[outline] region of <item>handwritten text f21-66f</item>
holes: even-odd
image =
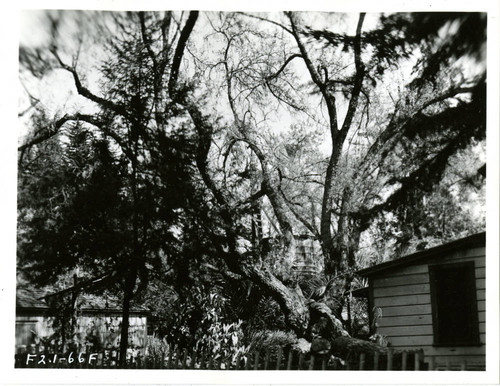
[[[76,362],[77,363],[84,364],[87,360],[90,365],[93,361],[97,361],[97,353],[94,353],[87,355],[85,353],[81,353],[77,355],[71,351],[67,357],[61,356],[60,357],[56,354],[38,354],[27,354],[26,361],[26,365],[31,363],[39,365],[43,365],[61,363],[66,363],[71,364]]]

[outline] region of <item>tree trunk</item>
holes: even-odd
[[[124,297],[123,303],[120,345],[119,366],[123,369],[126,365],[126,360],[128,345],[129,321],[130,309],[130,305],[133,295],[133,290],[135,285],[136,279],[136,272],[132,270],[127,276],[125,280]]]
[[[299,287],[293,289],[286,286],[270,272],[266,269],[258,269],[250,263],[246,264],[241,264],[238,268],[239,271],[257,285],[279,304],[285,316],[285,322],[299,337],[304,336],[309,326],[310,316],[305,297]]]
[[[350,337],[351,336],[340,336],[332,341],[332,345],[331,350],[332,354],[341,358],[346,359],[350,355],[363,353],[368,354],[373,354],[376,352],[382,354],[387,352],[387,347],[383,347],[377,344],[371,342]]]
[[[308,303],[309,310],[311,315],[311,319],[316,323],[320,324],[316,332],[325,338],[329,339],[333,339],[341,336],[349,336],[348,332],[344,328],[340,320],[338,320],[327,305],[323,303],[310,300]]]

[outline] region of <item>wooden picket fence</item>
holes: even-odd
[[[363,353],[352,355],[345,361],[330,356],[312,355],[290,350],[286,352],[280,348],[276,350],[256,351],[234,357],[223,358],[210,353],[171,347],[168,351],[154,355],[150,354],[145,355],[143,350],[128,354],[125,369],[179,369],[202,370],[359,370],[363,371],[370,370],[424,371],[429,370],[485,370],[480,366],[474,365],[468,366],[467,362],[452,363],[448,360],[443,363],[437,363],[434,357],[428,357],[428,363],[424,363],[424,356],[422,351],[411,351],[395,352],[390,347],[384,355],[379,353],[369,354]],[[63,354],[57,354],[50,350],[38,345],[33,345],[15,355],[15,368],[54,368],[119,369],[119,348],[114,348],[94,352],[90,346],[82,347],[78,350]]]

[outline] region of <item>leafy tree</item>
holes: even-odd
[[[52,43],[39,50],[20,49],[22,67],[37,77],[59,68],[68,73],[79,96],[90,102],[95,110],[87,112],[84,106],[51,122],[49,109],[35,105],[39,111],[30,118],[35,132],[20,147],[20,160],[75,120],[108,140],[123,164],[120,177],[129,207],[127,225],[131,244],[124,259],[124,319],[137,279],[146,287],[148,272],[172,269],[176,291],[219,280],[219,291],[242,295],[232,288],[243,282],[262,299],[267,297],[280,307],[286,325],[300,336],[310,335],[317,320],[323,318],[330,336],[348,335],[341,320],[344,295],[349,292],[354,273],[364,253],[360,249],[369,234],[384,221],[399,218],[397,226],[423,230],[422,224],[412,224],[440,205],[434,190],[448,173],[447,166],[454,155],[485,136],[485,74],[484,61],[485,15],[476,13],[361,15],[354,21],[352,15],[284,13],[273,18],[258,14],[194,13],[182,14],[167,12],[108,14],[103,16],[104,58],[97,66],[100,84],[99,93],[85,84],[76,55],[71,63],[59,45],[59,18],[52,18]],[[320,272],[308,284],[295,275],[293,266],[308,244],[321,251]],[[425,197],[430,204],[418,216],[403,216]],[[450,190],[441,190],[441,201],[455,206]],[[345,30],[321,29],[321,18],[327,26],[346,26]],[[366,17],[374,27],[364,28]],[[438,232],[427,225],[429,233]]]
[[[269,265],[257,270],[250,260],[238,264],[228,261],[229,267],[249,278],[274,297],[285,313],[288,325],[303,333],[309,323],[310,313],[328,316],[333,335],[343,334],[343,329],[331,312],[313,299],[307,299],[288,274],[295,259],[298,234],[304,231],[320,243],[327,284],[342,278],[344,284],[323,286],[323,294],[330,289],[340,295],[349,291],[362,235],[388,214],[408,211],[420,197],[430,194],[443,176],[451,156],[468,145],[472,139],[483,140],[485,131],[485,79],[483,62],[485,14],[398,14],[381,17],[374,29],[363,32],[364,14],[360,14],[354,35],[305,27],[307,15],[286,13],[281,20],[267,19],[260,15],[218,15],[210,20],[215,39],[212,45],[221,49],[207,55],[205,66],[212,73],[219,71],[222,88],[217,92],[226,96],[232,120],[223,137],[206,129],[206,123],[193,121],[200,133],[226,146],[220,151],[206,152],[205,164],[199,169],[227,219],[225,233],[235,241],[246,234],[231,235],[234,224],[240,223],[248,236],[254,223],[251,216],[240,216],[236,209],[258,200],[261,212],[271,215],[272,229],[280,236],[281,248],[275,248],[274,261],[280,261],[281,271]],[[332,147],[325,161],[311,156],[304,160],[304,152],[313,153],[314,149],[295,132],[280,138],[271,132],[274,122],[267,117],[277,109],[286,116],[279,106],[289,108],[292,121],[297,116],[306,117],[307,124],[327,127]],[[463,44],[455,38],[466,34],[475,24],[482,31],[468,36]],[[413,75],[406,78],[399,71],[399,66],[413,68]],[[227,168],[227,161],[232,156],[241,163]],[[248,254],[252,249],[251,238],[246,236],[249,245]],[[304,82],[304,66],[310,82]],[[319,96],[315,99],[308,97],[312,92]],[[304,63],[299,69],[297,61]]]
[[[123,294],[123,317],[120,355],[122,363],[126,356],[130,302],[135,293],[148,285],[149,272],[162,266],[162,256],[175,255],[179,249],[178,230],[186,216],[182,208],[188,200],[192,200],[192,208],[201,208],[195,203],[201,196],[196,190],[192,177],[193,155],[182,121],[175,121],[180,114],[170,103],[164,104],[165,92],[154,85],[163,81],[167,69],[172,79],[176,79],[180,58],[175,52],[175,41],[181,48],[185,43],[184,35],[177,37],[173,26],[169,32],[168,25],[175,17],[169,13],[157,20],[146,19],[144,14],[102,15],[102,31],[109,27],[109,17],[121,38],[104,42],[109,54],[101,66],[102,95],[97,95],[83,84],[77,69],[78,63],[76,59],[71,65],[66,63],[57,46],[61,39],[59,27],[64,20],[78,15],[66,14],[50,15],[52,39],[47,50],[48,57],[35,57],[33,51],[21,49],[21,61],[35,75],[39,75],[30,66],[34,63],[45,63],[45,69],[60,68],[71,74],[78,93],[86,99],[99,112],[90,114],[79,112],[65,115],[54,123],[44,119],[45,109],[40,106],[33,114],[33,120],[38,126],[33,137],[20,147],[20,163],[21,169],[45,141],[55,140],[55,146],[62,146],[62,155],[71,159],[67,166],[61,159],[54,160],[58,168],[65,167],[70,186],[66,192],[66,181],[61,181],[59,176],[47,181],[48,200],[57,199],[53,191],[62,191],[69,199],[56,218],[51,218],[44,206],[32,192],[26,192],[26,206],[31,206],[36,215],[29,225],[41,246],[19,243],[27,262],[35,262],[36,270],[50,273],[50,280],[62,269],[81,264],[86,273],[113,278],[121,283]],[[157,57],[151,57],[152,44],[150,40],[155,33],[164,34],[160,52]],[[34,189],[38,188],[38,179],[48,165],[43,164],[28,185]],[[55,137],[62,129],[73,125],[77,123],[70,135]],[[85,141],[88,136],[98,138],[91,144],[96,150],[89,150]],[[197,16],[193,13],[186,29],[192,28],[192,22]],[[58,145],[64,139],[70,142],[68,146]],[[154,68],[147,67],[153,62]]]

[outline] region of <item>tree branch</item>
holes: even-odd
[[[286,196],[280,188],[280,191],[284,198],[290,210],[299,221],[311,232],[315,239],[319,241],[321,238],[319,231],[304,217],[296,210],[293,204]]]
[[[175,95],[176,90],[179,71],[180,66],[185,47],[196,22],[199,15],[199,11],[191,11],[184,27],[180,35],[174,55],[173,62],[172,61],[170,76],[168,84],[168,90],[170,95],[173,100]]]
[[[352,89],[351,97],[347,111],[341,130],[340,136],[338,140],[343,143],[351,126],[352,121],[357,108],[359,96],[360,94],[364,77],[364,66],[361,59],[361,31],[365,15],[365,13],[360,13],[354,41],[354,55],[356,71],[353,90]]]
[[[429,125],[433,124],[432,120],[435,119],[438,123],[443,121],[451,125],[455,124],[454,119],[460,127],[458,133],[443,147],[436,152],[435,155],[420,163],[418,168],[414,170],[407,176],[392,178],[388,183],[399,183],[402,185],[381,203],[375,205],[368,209],[364,206],[357,212],[353,213],[353,217],[362,220],[366,227],[377,215],[383,211],[393,210],[404,201],[409,192],[417,190],[430,190],[433,186],[437,178],[441,176],[447,165],[448,160],[458,150],[466,146],[470,138],[481,133],[485,126],[485,112],[477,105],[483,103],[482,101],[461,108],[459,107],[446,112],[439,116],[430,118],[424,124]]]
[[[295,58],[303,57],[300,55],[302,54],[294,54],[289,57],[288,57],[280,68],[277,72],[265,78],[265,81],[266,85],[273,96],[279,101],[286,104],[287,105],[298,111],[303,111],[304,109],[299,106],[298,106],[291,102],[284,99],[275,92],[271,86],[271,85],[270,81],[278,77],[281,72],[283,72],[287,65]]]
[[[300,54],[295,53],[288,57],[283,64],[278,70],[278,71],[271,75],[266,78],[267,80],[271,80],[277,77],[282,72],[283,72],[286,67],[294,58],[299,58],[303,56]]]
[[[400,139],[406,135],[408,130],[412,128],[410,122],[414,119],[426,108],[434,104],[463,93],[475,92],[484,82],[484,77],[477,85],[469,87],[458,87],[452,88],[426,102],[421,106],[409,117],[398,122],[396,112],[400,106],[397,103],[394,114],[384,130],[370,147],[367,152],[360,165],[354,173],[353,178],[355,182],[360,178],[364,177],[367,170],[374,162],[377,157],[387,153]]]
[[[101,129],[104,134],[109,136],[114,139],[129,159],[133,159],[133,154],[129,148],[126,145],[120,135],[107,128],[107,122],[95,116],[86,114],[77,113],[72,115],[66,115],[59,119],[50,127],[46,127],[41,134],[32,139],[28,142],[18,147],[18,151],[22,153],[29,148],[44,141],[49,139],[57,134],[58,134],[60,128],[70,121],[82,121],[88,123]]]
[[[151,46],[151,42],[150,38],[147,34],[145,20],[145,15],[144,11],[140,11],[139,14],[140,23],[141,29],[141,34],[142,40],[147,50],[149,56],[153,63],[153,70],[155,77],[156,78],[158,67],[156,56],[153,51]]]
[[[258,16],[241,12],[237,12],[235,13],[240,14],[247,17],[254,18],[258,20],[270,23],[279,27],[285,31],[293,35],[293,32],[288,28],[284,25],[275,21],[271,20]]]
[[[300,51],[300,55],[303,59],[313,81],[318,87],[323,94],[325,89],[325,85],[322,80],[320,76],[316,70],[305,48],[305,47],[300,39],[296,24],[295,25],[294,16],[291,12],[287,12],[286,14],[289,19],[292,28],[290,32],[294,38]]]
[[[94,94],[87,88],[83,86],[81,82],[78,74],[75,68],[67,65],[62,60],[59,56],[56,50],[54,48],[50,50],[54,56],[57,60],[61,67],[72,74],[77,91],[81,95],[86,98],[98,104],[102,107],[106,108],[132,121],[133,121],[126,107],[122,105],[117,104],[104,98],[98,96]]]

